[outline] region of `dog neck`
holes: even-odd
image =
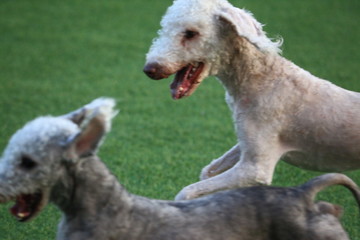
[[[232,53],[230,57],[227,55],[223,57],[228,60],[221,61],[226,63],[218,72],[217,77],[222,83],[230,95],[235,98],[244,97],[246,96],[251,98],[253,94],[259,94],[263,89],[267,89],[268,85],[271,84],[269,76],[273,76],[275,71],[282,71],[273,65],[282,65],[277,62],[282,62],[283,58],[276,53],[271,53],[262,51],[256,46],[243,37],[236,37],[231,40],[231,44],[226,45],[228,49],[222,52]]]
[[[66,177],[69,180],[61,182],[53,192],[56,192],[58,198],[51,200],[63,211],[63,218],[58,230],[58,239],[140,239],[145,229],[150,232],[155,227],[163,221],[162,216],[168,212],[167,201],[162,201],[154,200],[131,194],[124,188],[97,157],[91,157],[83,159],[78,163],[70,168]]]
[[[104,215],[103,212],[108,210],[110,207],[112,212],[122,212],[117,207],[125,209],[130,197],[129,193],[125,190],[117,180],[115,176],[113,176],[104,164],[95,155],[87,158],[81,159],[78,163],[67,166],[67,172],[65,175],[53,189],[51,197],[51,201],[61,209],[67,219],[86,219],[99,218]]]

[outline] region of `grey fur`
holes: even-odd
[[[29,213],[19,207],[13,211],[20,221],[27,221],[34,217],[50,200],[64,213],[59,227],[57,239],[62,240],[115,240],[119,239],[132,240],[138,239],[145,240],[266,240],[344,240],[348,238],[338,219],[341,211],[338,206],[324,202],[314,203],[315,194],[327,186],[338,184],[343,185],[352,191],[358,203],[360,203],[360,191],[352,180],[341,174],[325,174],[299,187],[285,188],[263,186],[243,188],[225,191],[188,201],[171,201],[155,200],[133,195],[126,191],[97,156],[96,152],[104,136],[110,129],[111,119],[115,114],[113,110],[114,101],[110,99],[98,99],[76,111],[60,117],[45,117],[37,118],[15,133],[4,152],[0,164],[0,202],[20,199],[25,193],[29,199],[35,193],[42,193],[41,201],[36,210]]]

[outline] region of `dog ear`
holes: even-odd
[[[100,108],[103,108],[107,106],[109,108],[113,108],[115,105],[115,100],[110,98],[99,98],[94,100],[88,104],[76,110],[64,115],[58,117],[60,117],[65,118],[73,122],[79,126],[83,125],[83,121],[87,119],[95,111]]]
[[[246,11],[245,10],[234,7],[230,6],[232,7],[224,8],[219,12],[217,16],[218,16],[219,20],[230,25],[237,34],[239,36],[243,37],[256,36],[260,36],[264,34],[262,30],[262,25],[258,22],[253,17],[251,13]]]
[[[97,150],[101,144],[103,139],[107,132],[109,132],[111,127],[111,119],[118,113],[112,109],[115,105],[115,101],[112,99],[106,99],[102,98],[96,100],[80,109],[74,112],[69,115],[71,120],[75,119],[80,128],[80,132],[74,135],[69,137],[65,144],[65,150],[64,159],[69,160],[74,160],[94,154]]]
[[[237,36],[244,38],[254,45],[259,49],[263,51],[270,52],[274,52],[281,53],[280,47],[282,43],[282,39],[274,42],[273,43],[272,39],[268,38],[263,30],[263,25],[256,20],[251,13],[245,10],[237,8],[232,6],[221,8],[223,9],[216,14],[216,17],[222,26],[223,25],[230,26],[233,32],[235,32]]]

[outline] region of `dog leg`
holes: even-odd
[[[322,201],[320,201],[315,204],[315,207],[320,213],[325,214],[330,214],[336,217],[336,218],[340,218],[342,216],[343,210],[341,206],[326,202]]]
[[[240,152],[239,144],[237,144],[234,146],[222,156],[218,159],[214,159],[211,163],[203,168],[200,175],[200,180],[204,180],[217,175],[229,169],[235,165],[240,159],[240,155],[241,151]]]
[[[175,200],[186,200],[195,198],[215,192],[228,189],[247,186],[260,185],[271,185],[273,173],[276,165],[282,153],[277,152],[264,154],[252,154],[247,151],[241,152],[241,160],[234,165],[233,167],[218,175],[190,185],[184,188],[176,195]]]

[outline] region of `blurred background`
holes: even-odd
[[[146,53],[160,26],[161,17],[172,3],[171,0],[146,1],[142,0],[121,1],[74,0],[51,1],[47,0],[0,0],[0,150],[4,149],[11,135],[28,121],[40,115],[60,115],[76,109],[100,96],[114,97],[117,101],[120,113],[114,120],[112,130],[100,150],[99,155],[127,189],[133,193],[153,198],[171,199],[185,186],[198,180],[201,169],[213,159],[218,157],[235,144],[236,140],[230,112],[224,101],[224,89],[215,78],[207,78],[191,97],[177,101],[171,99],[169,87],[171,80],[155,81],[148,79],[142,72]],[[325,1],[303,0],[286,1],[232,0],[233,5],[252,11],[258,21],[266,25],[264,29],[270,37],[284,37],[283,56],[317,76],[354,91],[360,91],[360,50],[360,0],[329,0]],[[7,212],[11,204],[0,205],[0,240],[39,240],[54,239],[60,216],[59,210],[50,204],[34,221],[27,223],[19,223]],[[342,205],[345,209],[343,222],[352,239],[360,239],[359,210],[350,192],[339,187],[334,187],[320,194],[320,198]],[[304,182],[321,173],[302,170],[281,162],[276,169],[273,185],[293,186]],[[360,184],[360,171],[346,173]]]

